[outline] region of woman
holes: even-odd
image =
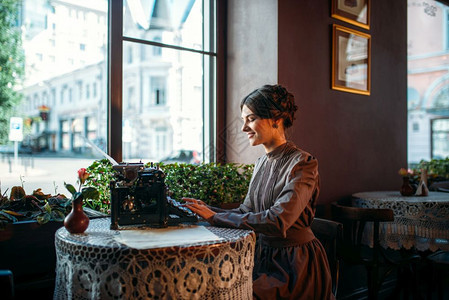
[[[254,230],[258,235],[253,276],[253,290],[255,299],[332,299],[330,270],[324,248],[312,233],[310,226],[314,217],[315,207],[319,192],[318,162],[313,156],[286,140],[285,130],[292,126],[296,107],[293,95],[280,85],[265,85],[246,96],[240,104],[243,123],[242,131],[246,133],[252,146],[263,145],[266,153],[256,161],[254,171],[244,203],[237,209],[227,211],[205,205],[202,201],[185,197],[187,207],[213,225]]]

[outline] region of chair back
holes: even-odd
[[[390,222],[394,220],[394,212],[390,209],[360,208],[340,205],[336,203],[332,203],[332,213],[333,219],[343,224],[343,235],[342,239],[343,243],[358,251],[362,246],[362,236],[367,222],[373,222],[373,230],[372,243],[375,250],[380,247],[379,238],[379,226],[380,222]],[[377,256],[376,252],[373,254]],[[377,259],[377,257],[372,258]]]
[[[337,254],[337,247],[342,235],[343,228],[342,224],[334,221],[320,218],[314,218],[311,227],[312,230],[317,239],[321,242],[326,252],[330,268],[332,279],[332,291],[335,297],[337,294],[338,283],[339,275],[339,260]]]
[[[402,256],[398,258],[392,257],[386,253],[380,245],[380,223],[394,221],[394,212],[390,209],[360,208],[341,205],[335,202],[331,204],[332,214],[332,218],[343,224],[343,237],[337,250],[338,258],[346,264],[353,265],[363,265],[366,267],[367,275],[368,299],[378,299],[378,293],[385,279],[394,269],[398,269],[398,274],[407,268],[410,269],[412,264],[419,260],[419,256],[414,254]],[[368,222],[372,222],[373,227],[372,233],[369,237],[372,244],[372,248],[362,243],[362,237],[364,232],[365,226]],[[416,280],[413,279],[408,282],[414,288]],[[408,284],[406,288],[411,288]]]

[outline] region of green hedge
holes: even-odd
[[[254,165],[250,164],[244,164],[228,163],[224,164],[214,163],[205,163],[197,165],[172,163],[173,164],[166,164],[160,163],[159,166],[164,172],[166,176],[165,182],[168,188],[168,195],[174,199],[179,201],[183,197],[189,197],[199,199],[213,206],[218,206],[223,203],[242,203],[246,195],[253,170]],[[96,187],[100,193],[100,199],[86,201],[86,205],[91,208],[106,213],[110,213],[110,199],[109,182],[114,179],[114,171],[110,162],[106,159],[94,161],[86,170],[90,175],[86,182],[86,186]]]
[[[197,165],[173,163],[175,164],[161,164],[161,169],[166,173],[166,183],[168,187],[170,196],[178,201],[183,197],[189,197],[199,199],[213,206],[218,206],[223,203],[242,203],[246,195],[253,170],[253,165],[229,163],[225,164],[211,163],[206,163]]]

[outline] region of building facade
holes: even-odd
[[[22,91],[25,97],[20,109],[28,129],[24,142],[37,151],[47,151],[71,154],[89,154],[92,150],[86,139],[105,151],[107,143],[108,104],[107,99],[107,64],[108,4],[106,0],[85,1],[63,0],[53,0],[41,3],[45,9],[35,10],[35,1],[23,1],[23,42],[26,60],[26,78]],[[198,55],[188,56],[167,48],[123,42],[123,159],[159,160],[176,149],[201,149],[202,137],[202,57]],[[195,12],[194,1],[185,1],[184,6],[170,7],[170,1],[154,0],[152,6],[136,5],[140,1],[124,1],[124,35],[157,42],[182,43],[182,39],[188,37],[190,23],[201,22],[201,18],[188,17]],[[179,13],[184,18],[177,18],[175,12]],[[26,19],[31,10],[32,19]],[[32,26],[33,21],[41,27]],[[195,70],[187,73],[186,69]]]
[[[418,163],[422,160],[429,160],[433,158],[444,158],[449,156],[449,41],[448,37],[449,31],[449,7],[436,1],[424,1],[408,0],[408,159],[409,163]]]

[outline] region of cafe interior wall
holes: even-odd
[[[239,104],[241,98],[262,84],[278,82],[286,87],[295,95],[299,110],[289,138],[298,145],[318,158],[321,183],[318,214],[327,214],[330,202],[347,198],[354,192],[377,190],[399,190],[401,180],[398,169],[407,165],[407,1],[376,0],[371,2],[370,29],[366,30],[331,17],[331,0],[290,0],[248,1],[228,0],[227,91],[227,145],[226,152],[228,161],[253,163],[256,157],[264,153],[261,147],[249,147],[245,136],[237,133],[241,126]],[[371,34],[371,92],[369,96],[339,91],[331,89],[332,49],[332,24],[337,24],[366,33]]]

